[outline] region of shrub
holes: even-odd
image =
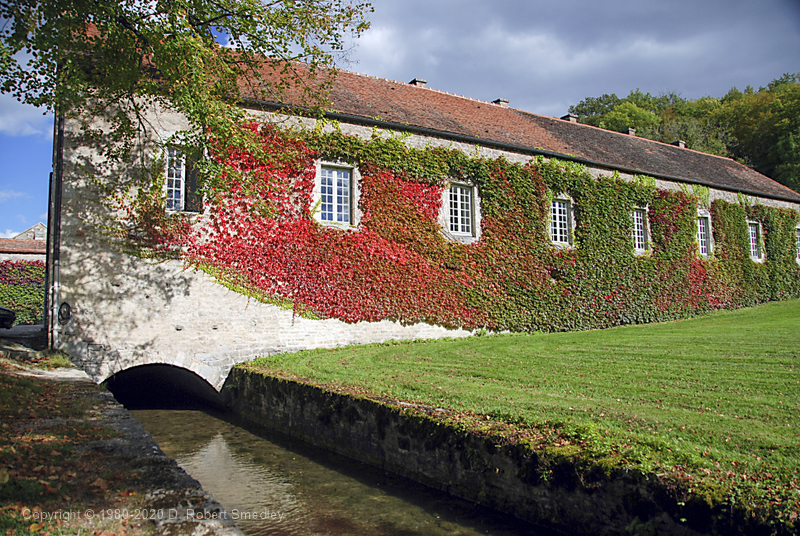
[[[43,322],[44,298],[45,287],[44,283],[45,275],[45,264],[41,261],[1,261],[0,266],[0,306],[13,310],[16,314],[16,324],[37,324]]]

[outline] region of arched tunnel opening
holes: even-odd
[[[114,374],[102,383],[121,404],[130,410],[153,409],[190,409],[224,411],[226,408],[221,396],[206,380],[188,369],[165,364],[151,364],[133,367]]]

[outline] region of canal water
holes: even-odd
[[[249,535],[311,536],[322,535],[426,536],[519,535],[550,536],[552,533],[491,510],[483,508],[357,462],[324,451],[272,431],[237,422],[229,416],[190,410],[139,410],[131,412],[155,439],[166,454],[175,460],[228,510],[241,530]]]

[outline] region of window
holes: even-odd
[[[324,223],[334,223],[346,225],[351,225],[351,192],[351,173],[349,169],[337,168],[322,166],[321,171],[320,185],[321,195],[321,205],[320,220]]]
[[[796,227],[796,260],[799,264],[800,262],[800,227]]]
[[[185,195],[186,173],[185,159],[181,151],[175,148],[168,148],[166,152],[166,209],[169,211],[182,211],[184,208]]]
[[[759,262],[763,260],[762,248],[761,247],[761,234],[760,223],[756,222],[748,222],[748,227],[750,250],[750,256],[752,260]]]
[[[165,168],[165,181],[164,188],[166,200],[166,211],[171,212],[184,212],[203,213],[203,203],[202,196],[198,188],[196,163],[198,159],[189,157],[179,148],[169,147],[164,150]]]
[[[646,208],[637,208],[632,212],[633,222],[633,239],[635,252],[638,254],[644,253],[648,248],[648,236],[649,234]]]
[[[444,189],[442,193],[442,203],[439,220],[443,233],[449,238],[467,244],[471,243],[479,239],[480,233],[480,198],[478,190],[475,186],[469,184],[452,182],[449,187]]]
[[[357,169],[346,165],[318,162],[315,186],[313,192],[313,218],[324,225],[342,228],[353,228],[357,226],[360,218],[360,213],[358,209],[358,186],[359,175]]]
[[[554,199],[551,204],[550,233],[550,237],[552,242],[557,245],[571,245],[572,217],[571,202],[567,199]]]
[[[465,235],[472,236],[474,227],[473,216],[473,210],[472,187],[467,185],[459,184],[452,184],[449,191],[449,228],[450,232],[456,235]]]
[[[712,254],[712,242],[710,218],[705,212],[701,212],[697,221],[697,238],[698,248],[700,255],[707,258]]]

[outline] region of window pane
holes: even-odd
[[[337,216],[337,221],[343,223],[349,223],[350,219],[350,179],[348,171],[342,170],[337,178],[337,202],[336,206]]]
[[[800,262],[800,228],[796,229],[796,257],[799,262]]]
[[[708,218],[702,217],[698,219],[698,241],[699,251],[701,255],[708,256],[710,251],[709,229],[709,225]]]
[[[460,193],[461,203],[460,207],[461,211],[461,227],[460,231],[463,233],[471,233],[471,191],[466,188],[460,188],[461,192]]]
[[[320,211],[320,219],[324,222],[350,223],[350,209],[351,189],[350,170],[324,167],[321,170],[320,188],[321,192]]]
[[[755,259],[760,259],[761,257],[759,238],[759,225],[756,223],[748,223],[749,231],[749,236],[751,253],[751,257]]]
[[[184,165],[183,156],[180,150],[173,148],[168,148],[167,152],[166,205],[167,210],[179,211],[183,209],[184,171]]]
[[[644,210],[640,209],[636,209],[633,213],[634,227],[633,231],[634,245],[636,251],[643,251],[646,249],[647,241],[646,218],[646,214]]]
[[[449,193],[449,228],[451,232],[461,234],[472,234],[472,188],[467,186],[451,185]]]
[[[556,243],[569,243],[569,202],[561,200],[553,200],[551,207],[551,240]]]

